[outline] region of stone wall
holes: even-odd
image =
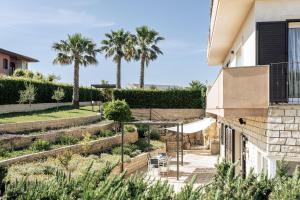
[[[247,117],[243,118],[247,124],[242,125],[239,123],[238,118],[218,117],[218,121],[230,126],[237,131],[241,132],[247,136],[249,142],[250,142],[266,153],[268,157],[276,159],[276,160],[284,158],[286,160],[292,161],[294,160],[296,161],[300,159],[300,105],[280,105],[269,107],[268,112],[268,116],[264,117]]]
[[[297,158],[299,162],[300,158],[300,105],[289,105],[287,106],[278,106],[269,108],[268,129],[267,133],[268,139],[267,141],[268,145],[268,151],[271,156],[285,156],[290,159],[293,157]]]
[[[88,142],[85,144],[77,144],[69,146],[59,148],[47,151],[40,152],[21,156],[1,161],[0,160],[0,165],[10,165],[23,162],[29,162],[40,159],[47,158],[47,157],[60,155],[67,151],[70,151],[75,154],[79,154],[83,153],[88,154],[102,152],[109,149],[114,146],[122,144],[121,143],[121,135],[116,135],[116,136],[105,138],[100,139]],[[126,143],[135,143],[138,139],[138,134],[136,131],[132,133],[126,133],[124,137],[125,144]]]
[[[35,104],[32,104],[31,109],[28,104],[14,104],[0,105],[0,114],[10,113],[19,112],[28,112],[33,111],[44,110],[52,108],[54,108],[58,105],[55,103],[39,103]],[[59,103],[59,107],[66,106],[71,106],[72,104],[72,102],[67,102],[65,103]],[[84,106],[87,105],[91,105],[91,102],[80,102],[80,105]]]
[[[50,120],[41,121],[23,122],[0,124],[0,132],[1,134],[8,133],[8,134],[12,133],[16,133],[20,132],[29,131],[52,129],[64,128],[83,125],[100,121],[101,118],[100,115],[93,115],[91,116],[79,117],[69,118]]]
[[[183,135],[183,149],[186,150],[190,149],[192,147],[190,146],[199,145],[204,145],[204,140],[202,132],[198,132],[200,133],[184,134]],[[162,137],[165,142],[166,140],[166,147],[168,152],[175,152],[177,148],[177,146],[176,133],[167,133],[167,135]],[[181,133],[179,136],[179,147],[181,150]]]
[[[112,121],[105,121],[100,123],[83,126],[75,127],[67,129],[50,131],[42,134],[38,133],[39,134],[25,135],[14,135],[6,134],[1,136],[0,143],[0,148],[9,149],[18,149],[27,147],[31,145],[33,141],[38,140],[44,140],[49,142],[52,143],[56,142],[62,135],[66,135],[81,139],[85,136],[83,135],[87,133],[94,135],[104,130],[112,129],[114,124]]]
[[[267,127],[268,125],[267,121],[267,117],[243,117],[243,118],[246,122],[246,124],[241,125],[239,121],[239,118],[229,117],[224,118],[220,117],[218,117],[218,121],[227,125],[239,132],[244,134],[248,139],[248,141],[255,145],[262,150],[265,151],[267,150]]]
[[[144,153],[143,153],[135,157],[131,158],[129,162],[124,163],[124,170],[126,170],[127,175],[129,175],[147,166],[148,164],[148,156],[149,158],[148,152]],[[162,153],[166,152],[164,148],[160,149],[159,149],[151,151],[150,154],[151,156],[155,156],[159,154],[157,153]],[[112,172],[114,174],[120,174],[121,170],[121,165],[119,165],[115,167]]]
[[[185,120],[198,119],[204,116],[205,112],[203,109],[154,109],[153,107],[151,117],[155,120]],[[149,120],[150,118],[150,109],[131,109],[133,115],[136,119],[143,120]]]

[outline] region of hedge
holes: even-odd
[[[36,97],[34,103],[48,103],[55,102],[55,100],[52,100],[53,91],[59,87],[63,89],[65,93],[65,96],[62,102],[72,102],[72,94],[73,92],[72,85],[65,84],[61,84],[35,80],[22,78],[8,77],[0,77],[0,105],[9,104],[17,104],[19,100],[19,91],[25,89],[25,83],[30,83],[35,86],[37,92]],[[103,101],[103,97],[102,93],[98,90],[84,87],[81,87],[79,93],[80,97],[80,101],[91,101],[91,90],[92,92],[92,100],[98,100]]]
[[[160,90],[141,90],[139,89],[135,90],[129,89],[131,90],[114,90],[113,95],[114,99],[124,100],[128,103],[131,108],[205,108],[205,93],[201,91],[197,90],[185,90],[187,89],[181,90],[164,90],[166,91]]]

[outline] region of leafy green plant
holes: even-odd
[[[126,132],[130,132],[130,133],[135,131],[135,127],[130,125],[127,125],[124,127]]]
[[[62,145],[71,145],[75,144],[79,142],[79,139],[75,137],[64,134],[62,135],[58,138],[57,144],[58,143]]]
[[[117,122],[122,122],[131,120],[131,112],[129,107],[127,103],[123,100],[114,100],[110,102],[109,102],[104,105],[104,111],[103,113],[105,118],[111,120],[113,120]]]
[[[146,136],[148,136],[149,133],[150,135],[150,139],[153,140],[160,140],[160,135],[159,131],[155,129],[152,129],[148,132],[146,132]]]
[[[67,84],[61,84],[42,81],[37,80],[18,77],[2,76],[4,77],[0,77],[0,92],[1,96],[0,100],[0,104],[15,104],[19,102],[19,98],[18,94],[20,90],[24,90],[26,84],[30,84],[34,86],[38,92],[36,95],[35,102],[38,103],[49,103],[53,102],[52,97],[54,91],[58,88],[63,89],[65,93],[65,97],[62,102],[72,102],[72,86]],[[90,101],[92,97],[93,101],[104,101],[104,96],[103,98],[102,92],[96,89],[92,89],[87,87],[80,87],[80,101]]]
[[[131,108],[205,108],[205,101],[206,95],[204,91],[198,90],[181,89],[165,90],[152,90],[130,89],[125,89],[121,90],[113,90],[113,96],[115,100],[125,100]]]
[[[53,92],[53,94],[52,99],[55,100],[56,100],[57,104],[57,109],[58,111],[58,106],[60,101],[63,100],[63,99],[65,96],[64,90],[61,88],[59,88]]]
[[[100,137],[110,137],[115,135],[115,132],[114,132],[110,130],[104,130],[100,132]]]
[[[5,148],[0,148],[0,157],[7,157],[8,155],[8,150],[4,149]]]
[[[35,151],[42,151],[49,150],[51,145],[50,144],[48,141],[41,140],[37,140],[35,141],[31,144],[30,149],[34,150]]]
[[[24,104],[22,103],[26,103],[28,102],[30,106],[31,109],[31,105],[35,99],[36,95],[36,88],[31,84],[26,84],[25,86],[25,90],[20,90],[19,93],[20,94],[19,103]]]
[[[125,156],[126,155],[133,156],[133,152],[134,152],[139,148],[136,145],[132,144],[124,144],[124,148],[123,148]],[[121,153],[121,146],[116,146],[118,147],[114,147],[112,150],[112,153],[116,155],[120,155]]]

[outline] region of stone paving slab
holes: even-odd
[[[180,191],[182,187],[186,184],[190,182],[194,175],[196,177],[195,186],[198,186],[206,184],[212,181],[214,176],[216,173],[215,165],[218,159],[216,155],[201,155],[192,153],[184,154],[184,165],[179,167],[180,173],[179,181],[176,178],[176,168],[177,170],[176,161],[176,157],[172,157],[169,163],[169,169],[167,173],[159,173],[156,169],[152,171],[146,173],[147,177],[152,180],[163,180],[161,181],[167,180],[174,188],[176,192]]]

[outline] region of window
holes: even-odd
[[[8,69],[8,59],[4,58],[6,59],[3,59],[3,67],[4,69]]]

